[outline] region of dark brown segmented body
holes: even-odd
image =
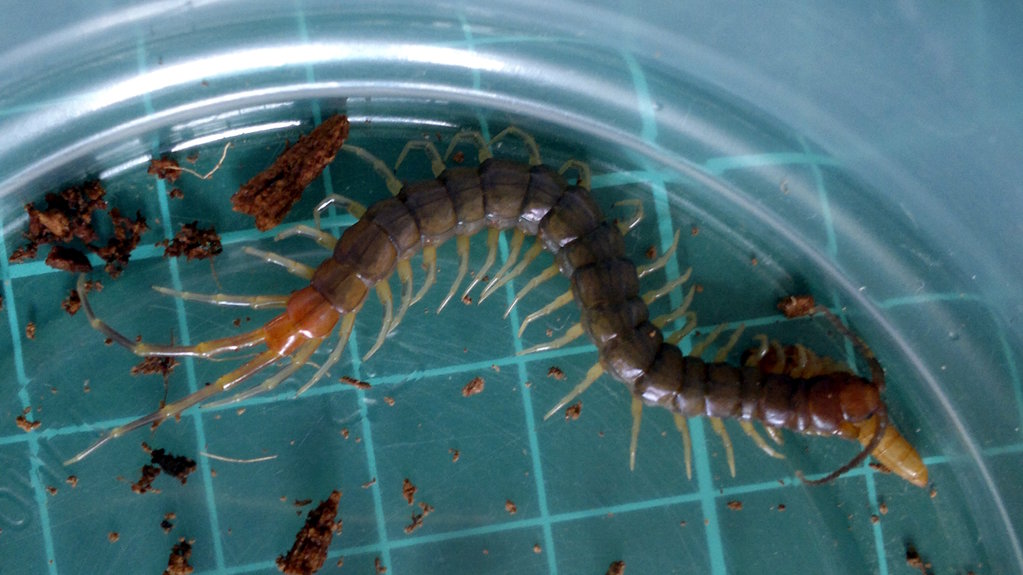
[[[754,366],[742,368],[685,356],[651,321],[635,264],[626,256],[621,227],[607,222],[585,185],[568,183],[555,169],[541,164],[534,148],[530,164],[487,157],[476,167],[439,168],[443,163],[436,158],[437,178],[398,185],[395,179],[388,187],[400,189],[396,196],[374,203],[336,242],[331,256],[315,268],[310,285],[285,297],[285,312],[253,332],[189,346],[154,345],[130,340],[94,316],[85,298],[83,303],[92,326],[140,356],[183,355],[211,357],[264,342],[268,349],[207,386],[159,411],[119,427],[70,461],[77,461],[113,437],[178,414],[185,409],[241,382],[287,355],[294,360],[276,376],[237,397],[245,397],[272,388],[304,364],[340,321],[339,344],[300,392],[317,382],[340,357],[357,314],[373,288],[387,307],[385,323],[371,355],[411,302],[411,270],[407,261],[422,249],[431,272],[417,300],[433,281],[436,247],[458,235],[464,275],[468,257],[467,238],[486,228],[497,230],[516,228],[524,235],[536,235],[543,248],[552,253],[558,271],[570,280],[572,295],[580,310],[580,326],[598,348],[600,369],[627,385],[637,401],[667,409],[679,415],[758,421],[771,428],[786,428],[800,433],[837,435],[862,441],[865,453],[877,447],[887,421],[880,393],[884,379],[871,355],[877,383],[851,375],[834,373],[805,379],[786,373],[769,373]],[[403,309],[390,325],[390,278],[397,268],[403,283]],[[600,370],[593,369],[568,400],[599,376]],[[587,175],[579,180],[588,182],[588,167],[573,164]]]

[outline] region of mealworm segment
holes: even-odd
[[[297,390],[300,395],[322,378],[341,358],[358,314],[372,290],[382,305],[382,327],[364,359],[371,357],[417,301],[436,283],[437,248],[454,237],[459,261],[457,276],[438,309],[438,314],[458,291],[467,274],[470,237],[486,229],[487,257],[464,293],[470,293],[494,265],[501,232],[513,229],[508,258],[481,291],[481,301],[521,274],[546,249],[555,262],[534,276],[513,296],[509,311],[530,291],[559,274],[569,278],[570,289],[524,319],[519,334],[533,322],[574,300],[580,308],[580,319],[559,338],[523,350],[523,354],[561,347],[586,333],[598,350],[598,361],[583,378],[545,417],[557,412],[605,373],[626,385],[632,394],[630,466],[634,466],[643,405],[671,410],[684,442],[687,475],[691,475],[691,447],[685,418],[701,415],[711,418],[712,427],[724,443],[731,472],[735,473],[734,453],[722,419],[739,419],[744,431],[770,455],[778,457],[750,423],[760,420],[774,440],[780,427],[809,435],[836,435],[861,441],[865,448],[855,459],[817,483],[834,479],[872,453],[889,466],[911,461],[903,455],[908,444],[889,426],[882,399],[883,374],[867,347],[847,331],[872,366],[872,381],[834,370],[809,377],[810,367],[827,363],[803,351],[799,363],[769,360],[770,345],[742,368],[723,363],[740,335],[737,331],[710,363],[698,358],[721,331],[719,327],[685,356],[677,345],[696,326],[695,315],[688,311],[695,290],[690,289],[679,307],[660,317],[650,318],[648,305],[686,283],[691,271],[659,288],[640,294],[640,278],[665,267],[677,248],[679,232],[661,258],[639,267],[626,257],[623,237],[643,220],[642,203],[628,199],[615,205],[634,208],[631,218],[609,224],[589,193],[590,171],[586,164],[571,159],[557,170],[543,164],[534,138],[513,126],[487,142],[479,132],[461,132],[454,137],[444,157],[427,141],[408,142],[397,159],[399,166],[412,151],[425,153],[435,178],[402,184],[385,163],[360,147],[345,145],[342,149],[369,163],[393,195],[367,207],[342,196],[325,197],[314,213],[315,227],[295,226],[277,237],[303,236],[331,251],[331,256],[314,269],[280,255],[248,248],[246,252],[308,281],[309,285],[288,295],[245,296],[183,292],[157,287],[160,293],[218,305],[285,309],[281,314],[251,332],[185,346],[152,344],[130,340],[96,316],[86,296],[84,275],[77,280],[83,308],[92,327],[138,356],[192,356],[210,359],[240,350],[264,347],[253,358],[195,392],[113,430],[65,464],[78,462],[107,442],[148,424],[155,424],[240,385],[286,357],[291,361],[263,382],[207,406],[235,402],[272,389],[303,367],[326,338],[338,329],[338,341],[317,371]],[[333,204],[343,208],[359,219],[336,239],[319,228],[320,212]],[[527,164],[493,157],[489,146],[511,135],[521,140],[530,155]],[[444,163],[457,145],[467,142],[477,147],[477,167],[446,167]],[[414,289],[411,258],[421,251],[426,276],[418,290]],[[397,313],[389,280],[396,272],[401,286]],[[685,326],[666,337],[661,330],[670,323],[685,318]],[[533,245],[523,253],[526,236],[536,236]],[[902,475],[917,485],[921,474]],[[573,185],[564,176],[572,170],[577,176]]]

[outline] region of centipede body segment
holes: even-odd
[[[341,204],[359,219],[336,240],[320,230],[301,225],[281,235],[306,235],[333,251],[311,274],[309,285],[288,295],[248,296],[177,294],[188,299],[255,307],[283,306],[284,312],[250,333],[187,346],[155,345],[129,340],[96,316],[80,287],[85,311],[92,326],[137,355],[215,357],[241,349],[260,349],[255,357],[196,392],[112,431],[67,463],[77,462],[107,441],[148,424],[156,423],[237,387],[261,371],[289,357],[291,361],[260,384],[214,403],[225,403],[269,390],[298,371],[337,328],[338,342],[300,392],[317,383],[340,359],[357,314],[374,291],[384,309],[384,322],[367,358],[375,352],[409,309],[436,282],[436,249],[454,237],[460,262],[457,278],[443,302],[451,300],[467,273],[470,237],[487,230],[488,256],[467,289],[472,290],[495,261],[500,232],[513,230],[511,256],[483,289],[482,298],[521,273],[543,250],[552,253],[554,263],[524,285],[512,305],[537,285],[560,274],[569,280],[570,290],[526,319],[524,326],[572,300],[578,304],[581,319],[559,339],[527,350],[551,349],[586,334],[598,350],[598,362],[548,415],[565,405],[605,373],[624,384],[633,396],[633,461],[642,405],[661,407],[673,412],[684,438],[688,469],[690,448],[684,418],[707,415],[731,452],[721,419],[738,419],[758,444],[764,443],[748,423],[758,420],[770,430],[785,428],[805,435],[837,435],[861,441],[866,447],[856,461],[882,448],[894,449],[880,391],[871,380],[833,373],[808,377],[754,363],[743,368],[725,364],[722,352],[711,363],[700,359],[701,348],[686,357],[676,345],[696,321],[687,310],[692,290],[681,308],[665,316],[651,319],[648,304],[684,282],[688,275],[660,290],[640,293],[640,277],[664,266],[674,247],[654,264],[638,267],[627,257],[623,236],[642,219],[641,205],[631,220],[609,223],[589,192],[589,167],[570,160],[559,171],[543,164],[532,136],[510,127],[489,143],[511,135],[522,139],[530,155],[527,163],[491,157],[488,144],[478,132],[464,132],[455,137],[447,153],[466,141],[477,146],[479,164],[475,167],[446,167],[438,151],[428,142],[411,142],[403,151],[398,163],[411,151],[424,151],[431,161],[435,178],[401,184],[384,163],[364,149],[346,145],[342,149],[369,162],[394,194],[367,207],[336,195],[320,205]],[[309,271],[279,255],[255,254],[308,279]],[[414,290],[410,259],[421,252],[426,275],[421,286]],[[661,332],[667,322],[687,317],[687,327],[667,336]],[[389,281],[396,272],[401,286],[397,314]],[[517,260],[527,236],[536,236],[536,243]],[[570,171],[578,174],[574,184],[565,176]]]

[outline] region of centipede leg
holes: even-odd
[[[528,315],[523,321],[519,328],[518,337],[521,338],[527,326],[538,319],[545,316],[570,303],[574,298],[572,290],[567,290],[542,308]]]
[[[425,246],[422,251],[423,255],[423,265],[427,272],[426,278],[423,285],[418,292],[412,299],[411,304],[415,304],[423,298],[428,290],[433,286],[436,280],[437,264],[437,259],[436,246]]]
[[[385,182],[388,189],[392,195],[397,196],[403,187],[401,183],[394,174],[392,170],[381,160],[366,150],[360,147],[346,144],[340,150],[354,154],[358,157],[371,165],[376,172]]]
[[[676,230],[672,244],[669,248],[663,255],[652,262],[644,266],[637,266],[637,274],[640,279],[653,272],[665,267],[667,263],[674,254],[678,245],[680,237],[680,230]],[[692,269],[691,267],[686,273],[686,277],[688,277]]]
[[[603,368],[599,363],[594,365],[588,370],[584,379],[578,384],[545,414],[544,420],[547,420],[583,392],[605,372]]]
[[[684,450],[684,457],[686,468],[687,479],[692,479],[692,445],[686,418],[680,414],[674,412],[673,416],[676,427],[681,435],[683,440]]]
[[[541,242],[535,242],[525,254],[520,262],[508,273],[501,278],[496,283],[491,282],[484,291],[485,295],[481,294],[480,302],[503,285],[522,274],[527,268],[543,251],[543,247]]]
[[[303,367],[321,343],[323,339],[314,339],[306,342],[299,347],[292,358],[290,364],[280,370],[275,374],[259,384],[234,394],[226,398],[207,403],[204,407],[213,408],[236,403],[274,389],[282,382]]]
[[[492,138],[489,144],[492,146],[509,135],[514,135],[519,137],[523,142],[529,152],[529,162],[531,166],[537,166],[542,164],[539,148],[533,136],[522,130],[513,126],[509,126]]]
[[[412,303],[413,293],[413,274],[410,262],[409,260],[400,260],[396,266],[397,273],[402,286],[401,295],[401,304],[398,311],[393,320],[388,328],[388,333],[392,332],[400,323]]]
[[[681,304],[674,310],[665,315],[658,316],[651,320],[651,323],[658,328],[662,329],[669,323],[673,322],[686,315],[695,295],[695,286],[692,286],[686,294]]]
[[[509,253],[508,257],[502,266],[494,275],[490,281],[482,290],[479,297],[479,303],[482,303],[494,291],[499,287],[505,283],[504,276],[512,266],[514,266],[517,260],[526,236],[521,230],[517,229],[513,233],[512,239],[509,248]]]
[[[689,268],[683,275],[667,283],[658,289],[647,292],[642,295],[642,298],[647,305],[666,295],[676,288],[687,282],[692,272],[692,268]]]
[[[629,199],[625,200],[621,200],[611,205],[615,208],[626,205],[634,206],[635,210],[632,216],[628,219],[617,222],[617,226],[622,236],[626,235],[636,227],[637,227],[644,217],[644,208],[642,202],[638,199]]]
[[[584,331],[580,323],[576,323],[569,328],[561,337],[544,343],[539,344],[519,352],[515,355],[523,355],[560,348],[583,335]]]
[[[83,310],[92,327],[106,336],[119,345],[126,348],[136,355],[144,357],[155,356],[191,356],[209,359],[227,353],[251,347],[265,341],[266,337],[265,331],[261,328],[244,334],[202,342],[196,345],[186,346],[152,344],[136,341],[125,336],[104,322],[96,316],[87,297],[85,274],[81,274],[77,282],[77,290],[80,296]]]
[[[488,254],[481,268],[476,272],[475,276],[463,294],[463,298],[468,296],[478,283],[484,278],[496,259],[500,236],[500,231],[495,228],[490,228],[488,231],[487,240]]]
[[[555,265],[551,265],[529,281],[515,296],[510,304],[503,317],[507,318],[511,311],[524,296],[543,283],[555,277],[559,274],[559,268]]]
[[[339,331],[338,342],[325,361],[308,381],[300,388],[296,392],[295,397],[300,396],[314,385],[339,361],[348,341],[349,341],[353,328],[356,314],[350,313],[343,317]]]
[[[575,170],[577,173],[577,185],[586,189],[590,189],[591,185],[591,171],[589,165],[578,160],[570,159],[561,166],[558,171],[559,175],[564,175],[570,170]]]
[[[451,156],[457,145],[466,140],[471,140],[477,150],[477,155],[478,163],[481,164],[492,156],[489,150],[487,142],[479,131],[463,131],[454,135],[444,156],[445,161]]]
[[[638,448],[638,439],[641,426],[643,402],[638,396],[633,396],[630,409],[632,418],[632,425],[630,439],[630,471],[634,470],[636,455]]]
[[[431,162],[431,167],[434,177],[440,176],[446,169],[444,162],[436,148],[431,142],[424,140],[413,140],[407,142],[395,163],[394,170],[397,171],[411,150],[422,150]]]
[[[164,295],[175,297],[188,301],[194,301],[216,305],[244,307],[255,309],[263,309],[283,307],[286,305],[289,295],[269,295],[251,296],[220,294],[206,294],[175,290],[161,286],[152,286],[153,290]]]
[[[260,250],[249,246],[245,246],[242,251],[248,255],[259,258],[265,262],[280,266],[290,273],[307,280],[311,280],[315,271],[313,267],[307,265],[287,257],[272,252]]]
[[[470,249],[470,240],[469,236],[457,236],[456,241],[457,251],[460,261],[458,272],[456,277],[449,291],[437,309],[438,314],[442,311],[457,292],[460,285],[467,274],[469,261]]]
[[[190,407],[196,405],[246,379],[279,359],[278,353],[274,350],[266,350],[248,362],[236,369],[222,376],[212,383],[203,387],[179,400],[168,404],[159,410],[115,428],[83,451],[66,461],[63,465],[71,465],[80,461],[106,443],[127,433],[145,426],[161,422],[168,418],[174,417]]]
[[[741,420],[739,423],[744,432],[751,438],[758,447],[771,457],[779,459],[784,459],[784,456],[773,449],[757,431],[750,421]]]
[[[337,240],[332,234],[320,230],[304,224],[299,224],[283,231],[277,234],[274,239],[277,241],[296,236],[305,237],[313,240],[322,247],[328,250],[333,250]]]
[[[731,440],[722,420],[720,418],[710,417],[710,422],[713,430],[721,439],[726,453],[726,457],[731,476],[735,478],[735,460],[733,446]]]
[[[384,311],[381,328],[373,345],[367,353],[362,358],[363,362],[367,360],[378,351],[383,344],[388,333],[393,317],[393,298],[389,283],[385,280],[377,283],[375,287],[378,298]]]

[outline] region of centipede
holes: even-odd
[[[738,334],[709,362],[700,358],[720,329],[684,354],[678,345],[695,328],[695,314],[688,310],[695,290],[689,290],[682,304],[663,316],[651,317],[649,305],[689,281],[690,270],[659,288],[641,293],[640,279],[664,267],[676,250],[680,234],[659,258],[639,266],[627,256],[624,238],[644,217],[639,200],[622,200],[613,207],[635,207],[631,217],[608,220],[590,193],[591,173],[587,163],[570,159],[557,169],[544,164],[533,136],[512,125],[488,141],[479,131],[457,132],[443,157],[430,141],[409,141],[398,157],[394,170],[413,152],[426,154],[434,177],[402,184],[388,165],[363,148],[345,144],[341,149],[369,163],[384,181],[391,195],[368,206],[339,195],[330,195],[315,208],[313,225],[296,225],[277,235],[310,238],[332,254],[314,268],[277,254],[245,248],[251,254],[284,267],[309,284],[286,295],[237,295],[192,293],[156,287],[163,294],[212,304],[284,309],[282,313],[250,332],[189,345],[157,344],[130,339],[98,317],[86,296],[84,274],[77,281],[85,315],[94,330],[138,356],[188,356],[210,360],[241,351],[255,356],[192,393],[110,431],[68,461],[68,465],[81,461],[106,443],[139,428],[176,417],[191,406],[230,404],[273,389],[298,372],[336,331],[336,344],[296,393],[301,394],[321,380],[342,358],[357,316],[374,290],[382,308],[382,325],[364,360],[375,354],[409,311],[437,282],[437,249],[454,238],[459,263],[455,280],[436,311],[440,312],[457,294],[468,275],[471,238],[486,230],[487,256],[462,294],[464,298],[489,276],[503,233],[511,232],[508,258],[480,290],[480,302],[523,272],[546,250],[554,261],[522,286],[510,303],[509,311],[537,286],[560,275],[568,279],[569,289],[524,319],[519,330],[575,301],[580,319],[557,338],[522,351],[526,354],[561,347],[585,335],[597,349],[598,360],[581,379],[544,417],[551,417],[605,375],[625,385],[631,397],[632,426],[629,465],[634,468],[641,417],[645,406],[671,411],[684,441],[687,474],[691,475],[691,448],[686,418],[706,416],[725,443],[731,470],[735,474],[734,458],[723,420],[734,418],[761,448],[767,444],[752,425],[759,421],[772,437],[781,428],[806,436],[832,435],[859,440],[864,447],[849,463],[813,484],[831,481],[872,454],[896,469],[900,458],[883,399],[883,371],[870,353],[871,380],[838,370],[806,376],[785,362],[761,354],[740,367],[724,361]],[[357,220],[337,237],[320,229],[320,213],[331,205],[344,208]],[[492,146],[506,137],[517,137],[528,152],[528,161],[493,157]],[[459,145],[474,145],[478,161],[476,166],[446,166],[446,160]],[[411,260],[421,254],[425,277],[416,290]],[[244,386],[261,373],[279,364],[285,364],[261,382]],[[925,472],[901,475],[914,484],[927,481]],[[394,275],[401,287],[397,312],[391,284]],[[683,328],[666,334],[666,326],[684,320]],[[530,248],[523,250],[528,237],[536,238]]]

